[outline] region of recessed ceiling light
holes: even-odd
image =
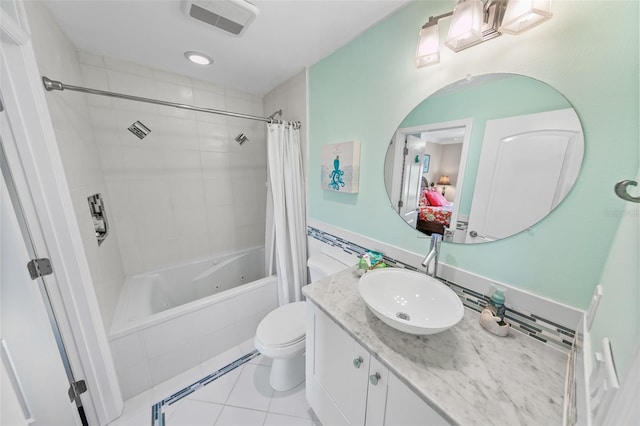
[[[213,59],[205,54],[193,51],[188,51],[184,53],[184,55],[188,60],[196,64],[201,65],[208,65],[212,63],[213,63]]]

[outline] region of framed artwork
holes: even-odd
[[[353,141],[324,145],[321,149],[321,186],[323,190],[333,191],[347,193],[357,193],[359,190],[359,170],[360,142],[355,140]]]
[[[428,173],[429,171],[430,159],[430,155],[426,155],[425,153],[423,163],[423,173]]]

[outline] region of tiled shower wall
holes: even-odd
[[[111,202],[107,209],[119,235],[119,245],[125,274],[139,273],[201,257],[263,244],[264,238],[266,194],[265,188],[266,168],[265,123],[100,96],[87,96],[91,125],[94,130],[102,169]],[[137,96],[261,116],[265,115],[262,98],[127,62],[80,52],[79,56],[85,85],[89,87]],[[138,120],[152,131],[142,140],[126,129]],[[241,147],[233,140],[238,133],[243,133],[250,139]]]
[[[53,125],[83,244],[96,296],[105,328],[109,327],[114,309],[123,283],[124,277],[117,232],[112,229],[102,245],[98,245],[89,209],[87,197],[101,192],[107,207],[107,214],[110,218],[111,200],[107,193],[107,186],[101,169],[98,149],[88,113],[87,96],[77,93],[66,91],[45,94]],[[34,49],[41,74],[74,85],[84,85],[77,51],[51,17],[47,9],[39,2],[24,2],[31,30]]]

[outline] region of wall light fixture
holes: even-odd
[[[448,34],[444,44],[455,52],[460,51],[498,36],[503,33],[519,34],[544,22],[552,17],[551,8],[551,0],[488,0],[484,3],[480,0],[459,0],[453,11],[436,16],[431,16],[420,31],[415,61],[418,68],[439,63],[440,59],[439,46],[439,33],[438,20],[451,16],[451,22]]]

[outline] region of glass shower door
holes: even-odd
[[[32,280],[27,265],[34,254],[34,250],[3,150],[4,142],[13,137],[6,115],[0,109],[0,181],[0,363],[1,370],[0,391],[2,402],[10,405],[0,410],[0,424],[65,425],[80,425],[84,422],[79,414],[81,407],[70,401],[68,390],[73,379],[43,278]]]

